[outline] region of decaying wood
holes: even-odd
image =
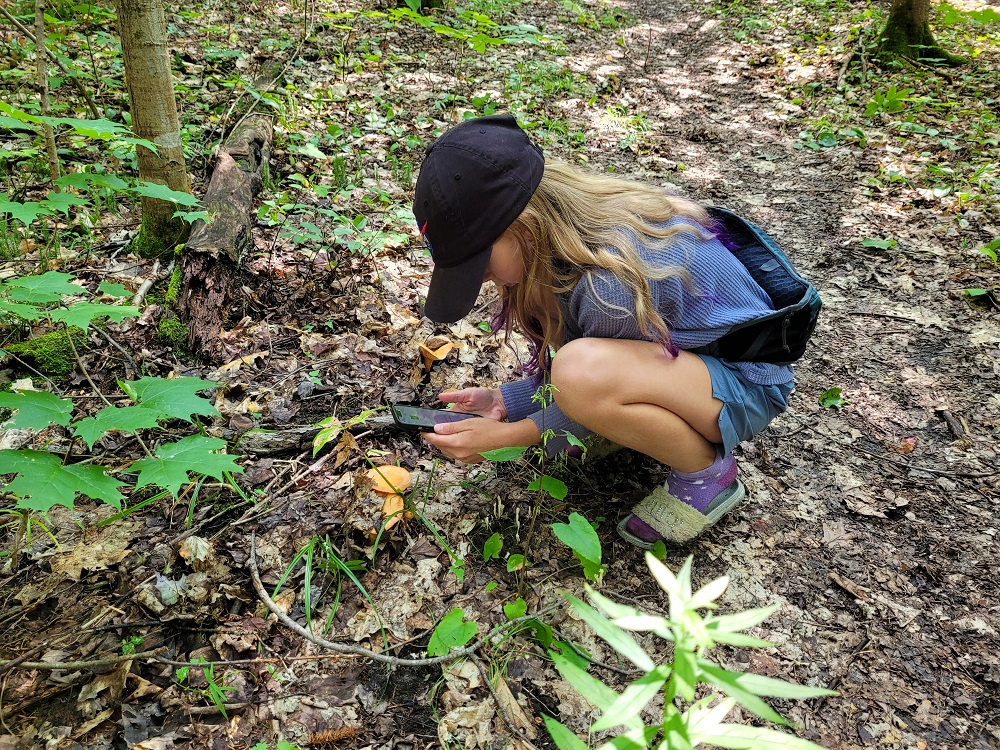
[[[211,181],[202,202],[209,215],[209,222],[197,221],[185,246],[180,293],[178,301],[181,317],[189,326],[188,344],[191,349],[213,360],[221,354],[219,334],[235,301],[235,292],[238,288],[237,274],[245,252],[250,243],[253,223],[253,201],[262,188],[262,167],[269,159],[273,130],[270,118],[249,118],[234,131],[224,145],[219,148]]]
[[[277,431],[251,430],[241,434],[228,429],[214,430],[210,428],[207,433],[214,436],[221,437],[234,444],[237,452],[243,454],[265,455],[290,451],[304,450],[310,447],[314,438],[323,428],[315,426],[289,426]],[[351,427],[348,431],[355,433],[370,431],[380,431],[398,428],[391,416],[380,415],[368,418],[364,424]]]

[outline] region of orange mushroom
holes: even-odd
[[[371,468],[366,472],[366,476],[371,480],[373,489],[376,493],[393,495],[404,492],[408,489],[411,483],[410,473],[404,468],[393,465],[382,465]]]
[[[424,374],[429,373],[434,363],[445,359],[455,345],[450,342],[448,342],[433,350],[425,344],[419,344],[419,349],[423,357],[424,363]]]
[[[371,481],[375,492],[383,497],[382,514],[388,519],[384,525],[386,531],[403,519],[413,517],[410,513],[404,511],[404,501],[402,493],[409,488],[411,481],[410,473],[401,467],[392,465],[383,465],[367,470],[366,475]]]

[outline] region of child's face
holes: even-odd
[[[522,257],[522,253],[514,232],[509,229],[493,244],[491,256],[484,276],[483,283],[492,281],[498,286],[510,287],[521,282],[524,274]]]

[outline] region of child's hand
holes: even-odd
[[[468,463],[477,463],[484,460],[482,452],[508,447],[533,445],[541,439],[537,426],[529,418],[512,424],[484,418],[483,419],[467,419],[457,422],[436,424],[433,433],[422,433],[423,439],[436,447],[449,458]]]
[[[453,404],[452,409],[460,412],[474,414],[493,420],[503,420],[508,415],[499,389],[477,387],[440,393],[438,397],[442,402]]]

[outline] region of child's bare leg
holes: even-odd
[[[600,339],[580,339],[559,350],[551,369],[556,401],[567,416],[603,436],[644,453],[672,467],[665,490],[656,490],[619,523],[618,531],[629,542],[647,548],[657,540],[688,541],[741,500],[744,493],[736,480],[737,468],[732,456],[718,454],[716,445],[722,441],[718,420],[723,404],[712,396],[711,377],[703,359],[686,352],[670,358],[660,345],[646,342]]]
[[[609,339],[577,339],[560,349],[554,359],[551,377],[556,390],[554,399],[568,417],[598,434],[620,444],[646,454],[681,472],[695,472],[710,466],[717,457],[715,444],[723,440],[717,424],[723,403],[713,397],[710,373],[701,358],[685,351],[672,358],[658,343]]]

